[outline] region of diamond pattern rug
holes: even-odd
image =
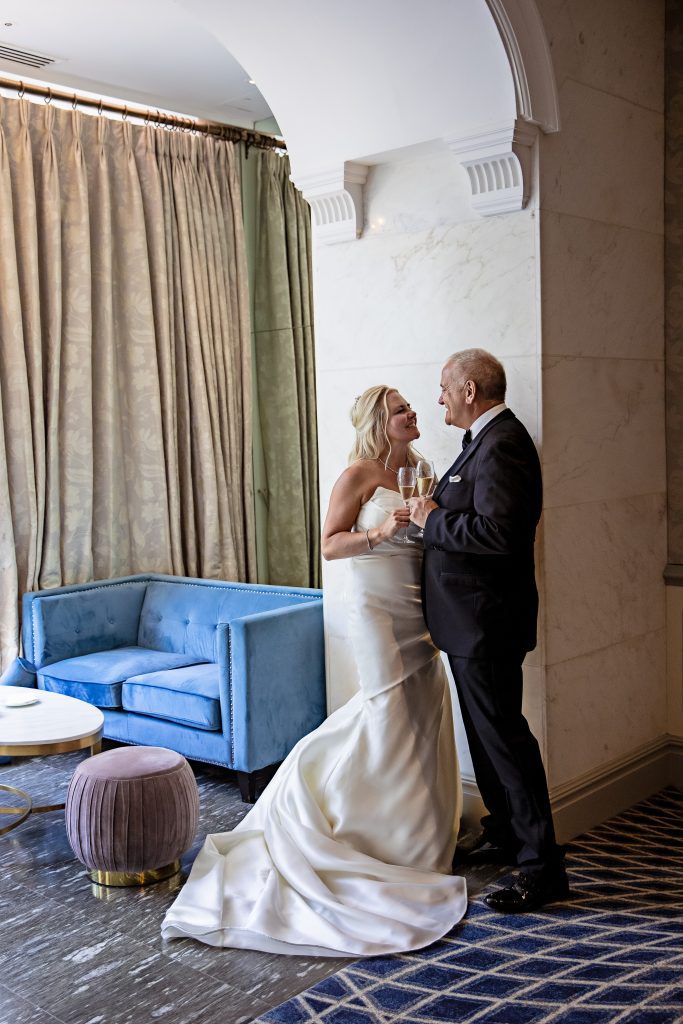
[[[265,1024],[468,1024],[670,1024],[683,1024],[683,792],[669,788],[572,842],[567,858],[572,894],[570,902],[550,906],[530,915],[499,915],[487,908],[480,895],[470,903],[466,917],[443,941],[416,953],[358,961],[259,1018]]]

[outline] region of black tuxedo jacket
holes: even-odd
[[[433,497],[440,507],[429,514],[424,531],[423,598],[426,622],[435,644],[453,656],[469,658],[518,658],[535,646],[538,599],[534,569],[534,539],[542,505],[541,465],[531,436],[512,412],[507,409],[485,425],[442,478]]]

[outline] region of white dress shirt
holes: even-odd
[[[493,407],[482,414],[473,422],[470,428],[472,440],[480,432],[483,427],[501,413],[508,408],[504,402]]]

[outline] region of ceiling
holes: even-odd
[[[239,57],[259,84],[286,139],[293,179],[306,195],[313,188],[339,188],[339,176],[349,162],[371,165],[386,162],[393,153],[433,145],[444,151],[447,139],[488,138],[493,128],[511,134],[516,115],[516,95],[510,61],[490,8],[493,3],[536,10],[532,0],[343,0],[178,0],[214,37]]]
[[[532,0],[347,0],[194,0],[0,0],[0,44],[54,57],[50,65],[37,71],[0,57],[0,72],[141,106],[154,114],[156,109],[285,134],[294,179],[304,190],[341,173],[349,162],[371,165],[418,146],[476,143],[494,131],[512,132],[517,112],[515,75],[498,22],[513,19],[523,43],[540,17]],[[544,36],[534,42],[521,70],[533,69],[537,51],[547,56],[541,86],[552,74]],[[532,110],[526,119],[544,125]]]
[[[271,120],[271,111],[256,86],[249,83],[249,75],[219,41],[181,3],[171,0],[0,0],[0,44],[57,58],[54,64],[39,70],[0,57],[0,74],[44,82],[71,90],[83,91],[136,104],[242,126],[278,130]]]

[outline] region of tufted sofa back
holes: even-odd
[[[198,660],[213,662],[217,660],[216,637],[218,624],[255,613],[268,611],[305,601],[311,601],[311,594],[253,585],[202,582],[180,579],[176,581],[152,581],[148,584],[140,616],[137,645],[150,649],[194,655]]]
[[[38,668],[43,667],[66,658],[76,657],[97,650],[108,650],[136,643],[140,613],[148,583],[143,577],[129,577],[109,583],[78,585],[24,595],[23,630],[24,656]]]

